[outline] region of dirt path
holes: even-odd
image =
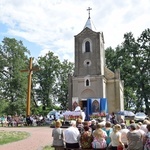
[[[3,145],[0,146],[0,150],[42,150],[43,147],[47,145],[51,145],[52,143],[52,136],[51,138],[52,132],[52,128],[48,127],[23,127],[13,128],[7,127],[9,128],[4,127],[0,127],[0,130],[9,131],[25,131],[30,133],[30,136],[26,139],[19,141]]]

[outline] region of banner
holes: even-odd
[[[92,108],[91,106],[92,110],[92,113],[99,113],[100,111],[100,99],[92,99]]]
[[[79,105],[79,101],[78,97],[72,97],[72,109],[75,110],[75,108]]]

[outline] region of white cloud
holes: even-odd
[[[18,37],[23,38],[30,42],[34,43],[41,46],[41,52],[39,52],[39,55],[43,55],[50,50],[54,52],[61,60],[66,59],[74,61],[74,36],[81,32],[83,28],[88,17],[88,13],[86,10],[89,6],[92,7],[91,16],[93,22],[96,27],[97,31],[103,31],[105,40],[105,47],[111,46],[115,47],[123,41],[123,37],[124,33],[131,31],[135,36],[139,36],[143,30],[149,27],[150,21],[149,19],[150,15],[150,1],[148,0],[139,1],[135,0],[127,0],[123,1],[119,0],[80,0],[56,0],[52,1],[48,0],[13,0],[0,0],[0,23],[5,24],[8,28],[6,35],[12,35]]]

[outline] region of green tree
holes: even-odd
[[[43,106],[43,110],[47,109],[46,108],[50,110],[51,109],[53,108],[54,102],[56,99],[56,97],[54,97],[54,90],[58,81],[57,82],[57,78],[59,74],[60,62],[57,56],[53,56],[55,55],[51,52],[49,52],[43,57],[39,57],[37,61],[37,65],[40,67],[40,70],[34,73],[35,85],[35,92],[36,96],[35,97],[36,101],[40,101]]]
[[[68,95],[68,75],[73,73],[73,67],[74,67],[73,63],[69,62],[66,60],[64,60],[61,64],[59,70],[60,68],[59,73],[57,87],[56,89],[55,87],[55,94],[57,98],[57,101],[60,105],[61,109],[67,109],[68,105],[68,100],[69,102]]]
[[[125,105],[125,109],[129,109],[133,108],[137,111],[140,111],[144,109],[143,107],[145,104],[146,108],[146,112],[149,113],[149,92],[150,85],[149,81],[149,76],[150,58],[149,60],[150,52],[150,30],[148,29],[144,31],[143,31],[139,38],[136,40],[131,32],[124,35],[124,42],[119,46],[115,49],[109,48],[106,49],[106,63],[108,67],[114,71],[114,70],[119,68],[121,73],[121,79],[124,80],[124,87]]]
[[[0,62],[1,60],[0,67],[0,87],[2,92],[1,95],[0,100],[7,100],[5,101],[9,102],[9,108],[8,108],[4,111],[7,111],[8,114],[18,111],[18,113],[23,113],[22,111],[24,110],[26,97],[27,79],[25,75],[21,74],[20,70],[26,66],[27,64],[28,59],[26,55],[30,53],[29,52],[26,47],[25,48],[22,42],[23,41],[17,41],[16,39],[12,38],[4,38],[1,44],[0,45]]]

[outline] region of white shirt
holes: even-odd
[[[115,133],[113,132],[110,134],[112,146],[118,146],[119,144],[119,140],[118,142],[119,135],[121,138],[121,133],[119,131]]]
[[[125,144],[127,144],[128,143],[127,134],[129,131],[129,129],[122,129],[119,131],[121,134],[121,141]]]
[[[74,111],[80,111],[81,109],[81,107],[79,106],[77,106]]]
[[[147,124],[143,124],[142,126],[141,124],[141,131],[142,129],[145,133],[145,135],[148,131],[147,128]]]
[[[64,133],[65,137],[65,142],[68,143],[78,143],[79,142],[80,134],[80,133],[77,127],[76,127],[70,126],[72,127],[67,128]]]

